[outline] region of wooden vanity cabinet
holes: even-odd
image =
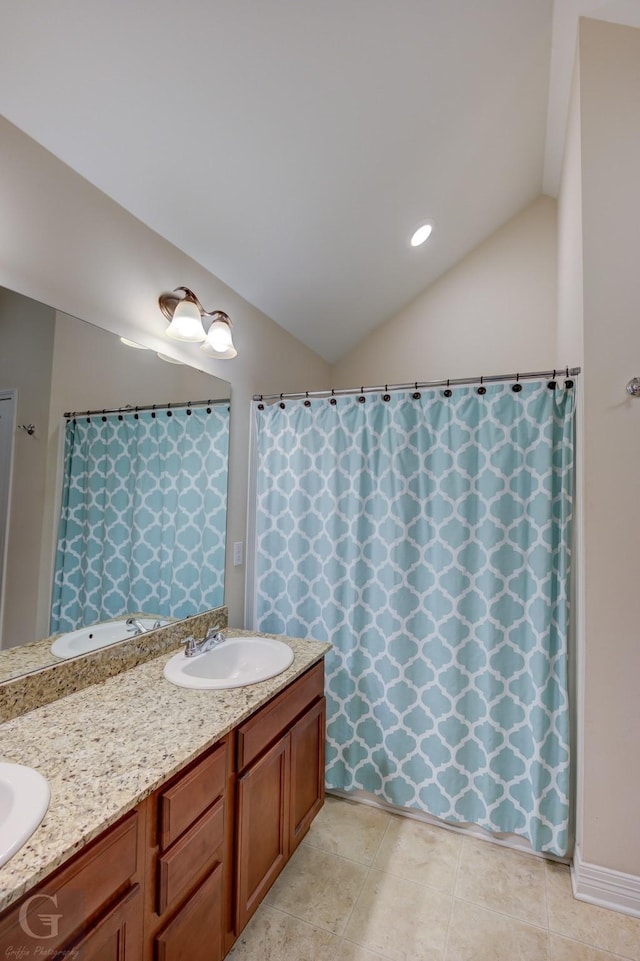
[[[109,829],[13,907],[0,920],[0,952],[3,956],[28,959],[39,956],[46,958],[70,957],[77,961],[124,961],[142,957],[142,892],[144,866],[145,810],[142,805]]]
[[[0,916],[0,959],[69,958],[73,961],[222,961],[311,824],[324,801],[324,668],[321,660],[220,741],[206,751]]]
[[[238,728],[238,768],[236,816],[236,934],[239,935],[303,837],[324,802],[324,747],[325,711],[323,663],[319,662]]]

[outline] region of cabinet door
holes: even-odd
[[[96,922],[82,938],[62,953],[75,961],[137,961],[141,954],[142,944],[142,906],[139,886],[135,885],[128,894],[123,897]]]
[[[325,733],[325,701],[323,697],[294,725],[290,733],[291,743],[291,772],[290,777],[291,789],[290,812],[290,854],[294,851],[306,833],[311,823],[324,803]]]
[[[221,961],[223,953],[223,869],[220,863],[181,909],[173,920],[155,939],[155,956],[158,961]]]
[[[239,778],[237,784],[237,812],[238,864],[236,915],[236,934],[239,934],[282,869],[289,856],[289,809],[290,741],[288,735],[277,743]]]

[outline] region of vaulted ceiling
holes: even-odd
[[[336,360],[542,192],[557,192],[578,14],[640,25],[638,0],[520,0],[135,0],[31,0],[21,3],[1,0],[0,110],[8,119],[164,237],[171,241],[328,360]],[[421,248],[408,246],[412,231],[427,218],[435,223],[432,238]],[[171,277],[168,286],[186,281]]]

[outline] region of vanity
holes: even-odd
[[[295,659],[284,673],[260,683],[232,690],[204,691],[175,687],[162,676],[170,654],[163,654],[113,677],[8,721],[0,729],[0,758],[30,765],[48,777],[52,801],[44,820],[27,844],[0,869],[0,954],[24,961],[39,956],[110,961],[222,961],[319,812],[324,800],[324,656],[329,644],[287,638]]]

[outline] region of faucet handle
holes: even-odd
[[[214,640],[218,643],[223,642],[226,638],[223,632],[219,631],[219,629],[215,627],[210,627],[206,634],[205,639],[205,643]]]
[[[194,656],[197,652],[197,644],[193,636],[190,636],[183,641],[185,645],[185,650],[184,652],[185,656]]]

